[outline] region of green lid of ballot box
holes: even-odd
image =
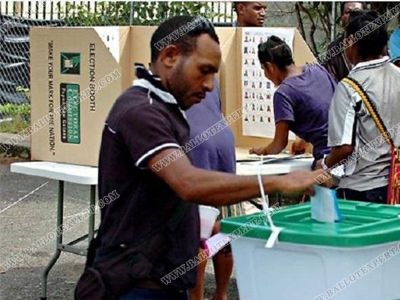
[[[337,247],[361,247],[387,243],[396,241],[400,241],[400,207],[364,202],[339,200],[339,206],[343,221],[335,223],[321,223],[311,218],[311,203],[293,205],[285,207],[271,213],[275,226],[283,228],[279,235],[278,242]],[[261,212],[255,214],[230,218],[222,220],[221,229],[222,233],[227,234],[238,233],[241,226],[248,224],[247,229],[241,231],[245,237],[267,240],[271,233],[270,226],[265,222],[253,222],[251,221],[264,219]]]

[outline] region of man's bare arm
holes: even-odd
[[[176,149],[165,149],[154,156],[148,161],[148,166],[154,173],[165,181],[183,200],[208,205],[228,205],[260,196],[260,191],[257,176],[239,176],[227,173],[204,170],[192,166],[188,158],[184,155],[162,168],[155,168],[156,164],[175,151],[181,151]],[[323,172],[320,170],[315,172],[307,171],[302,171],[296,172],[283,176],[263,176],[262,179],[265,191],[267,193],[279,192],[284,194],[307,193],[312,193],[311,186],[315,183],[314,179]]]
[[[347,159],[352,153],[354,150],[354,146],[350,145],[343,145],[341,146],[333,147],[330,154],[326,157],[325,161],[326,165],[330,168],[338,164],[343,160]]]

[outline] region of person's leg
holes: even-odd
[[[213,300],[227,300],[227,293],[229,286],[230,278],[232,273],[233,267],[233,259],[230,247],[229,245],[219,251],[213,258],[213,262],[215,274],[216,284],[216,290],[212,299]]]
[[[198,265],[197,282],[196,287],[193,287],[195,288],[189,290],[189,292],[190,300],[203,300],[204,294],[204,281],[205,271],[207,263],[207,259],[203,261]],[[203,249],[200,249],[200,251],[203,251]]]
[[[230,279],[233,269],[233,259],[230,244],[222,249],[213,257],[213,261],[216,283],[216,290],[212,299],[215,300],[226,300]],[[204,260],[198,267],[197,283],[196,287],[190,290],[189,291],[190,300],[203,300],[204,294],[204,279],[207,260]],[[214,224],[212,235],[214,235],[220,231],[220,223],[216,222],[215,226]]]
[[[229,286],[230,279],[233,269],[233,259],[230,245],[228,245],[221,250],[213,257],[213,261],[216,283],[216,290],[212,299],[213,300],[227,300],[227,293]],[[213,234],[219,233],[220,229],[220,224],[221,223],[217,222],[213,229]]]

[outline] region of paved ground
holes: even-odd
[[[14,136],[14,134],[6,133],[0,133],[0,144],[5,143],[3,144],[12,143],[11,140]],[[30,137],[28,137],[24,139],[23,140],[18,142],[18,145],[21,146],[29,148],[30,146]]]
[[[13,159],[0,158],[0,262],[4,262],[14,254],[18,253],[38,240],[56,227],[56,208],[57,186],[56,181],[10,173],[9,166]],[[10,269],[4,274],[0,274],[0,300],[31,300],[40,298],[40,278],[43,269],[54,253],[55,241],[53,241],[32,255],[26,258],[24,262]],[[48,285],[48,300],[73,300],[73,291],[75,283],[83,268],[85,258],[64,252],[50,273]],[[65,214],[65,220],[72,217],[87,207],[89,192],[87,188],[77,185],[66,184]],[[215,287],[213,276],[212,264],[208,265],[206,276],[206,285],[205,296],[210,297]],[[87,224],[81,222],[73,233],[68,232],[65,240],[70,240],[86,232]],[[228,299],[236,300],[238,296],[234,276],[231,281]],[[44,184],[44,186],[13,206],[19,199]]]
[[[0,132],[0,160],[5,157],[21,157],[27,159],[31,158],[30,157],[30,137],[27,137],[19,142],[16,138],[16,135],[7,133],[4,133]],[[7,149],[7,154],[6,152],[5,154],[3,149]]]

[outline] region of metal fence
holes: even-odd
[[[40,26],[85,26],[134,25],[155,25],[173,15],[188,13],[194,13],[205,16],[210,19],[217,26],[231,26],[236,20],[236,15],[233,11],[232,1],[198,2],[157,2],[143,1],[139,2],[107,1],[98,2],[80,1],[0,1],[0,131],[4,130],[4,124],[14,118],[23,115],[22,122],[29,121],[30,83],[30,75],[29,28]],[[281,27],[299,27],[299,21],[301,20],[303,31],[308,32],[311,26],[307,16],[299,16],[295,2],[267,2],[267,15],[266,26]],[[329,41],[323,31],[323,25],[316,22],[317,31],[316,38],[321,46]],[[312,46],[312,41],[305,35],[306,41]],[[6,130],[17,130],[10,127]]]
[[[101,1],[97,2],[83,1],[69,1],[65,2],[57,1],[0,1],[0,15],[16,16],[28,19],[40,20],[58,20],[66,18],[75,18],[82,14],[82,9],[84,14],[95,14],[103,17],[101,24],[91,24],[97,26],[108,26],[112,17],[109,15],[115,13],[123,14],[122,10],[129,6],[129,19],[119,19],[120,25],[126,25],[133,24],[135,19],[138,19],[140,14],[139,7],[146,7],[149,12],[152,7],[154,14],[159,6],[163,11],[161,19],[165,18],[177,11],[173,9],[174,3],[168,3],[145,1],[128,2],[120,1]],[[198,6],[201,13],[207,15],[214,11],[215,15],[212,19],[213,23],[227,24],[232,22],[232,18],[235,18],[233,11],[233,6],[231,1],[209,1],[205,2],[198,2],[203,4]],[[175,2],[175,8],[177,3],[181,6],[187,6],[190,10],[191,2]],[[160,16],[152,15],[148,13],[148,19],[160,19]],[[119,6],[118,13],[115,9],[115,5]],[[186,9],[181,9],[182,13]],[[164,10],[168,8],[171,10]]]

